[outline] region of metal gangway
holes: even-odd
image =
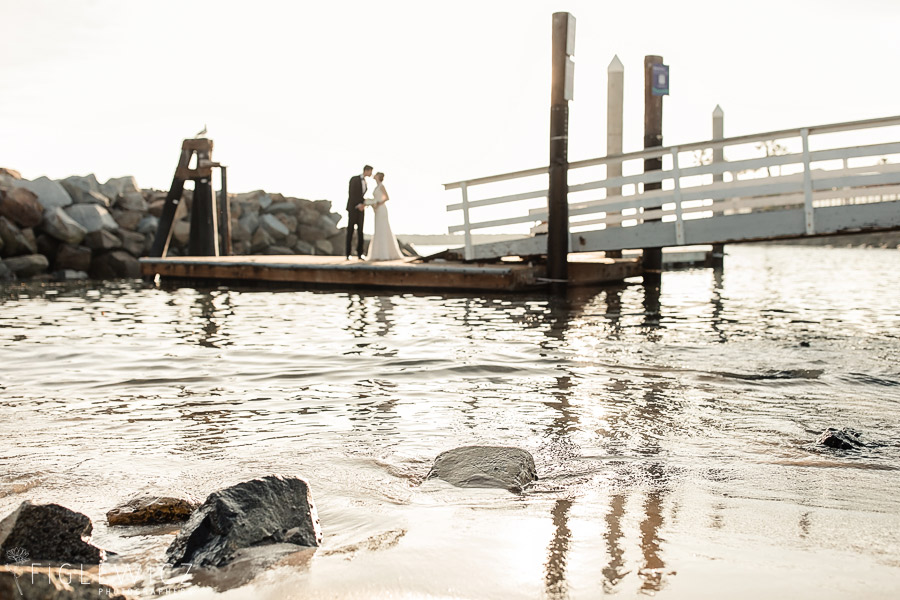
[[[569,251],[575,252],[717,244],[900,229],[900,127],[900,116],[768,132],[644,150],[568,163]],[[467,260],[488,260],[510,255],[527,256],[547,254],[548,166],[445,184],[445,190],[460,190],[461,199],[446,206],[448,212],[462,212],[462,223],[449,227],[449,233],[464,233],[463,257]],[[520,238],[490,244],[472,245],[471,233],[512,226],[522,229]],[[662,158],[662,170],[643,171],[644,160]],[[623,176],[606,178],[609,165],[621,165]],[[662,189],[644,191],[645,184],[662,183]]]

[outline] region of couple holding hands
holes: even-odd
[[[348,261],[351,257],[351,247],[354,230],[357,230],[357,256],[368,261],[398,260],[404,257],[392,232],[385,203],[390,199],[383,183],[385,173],[379,172],[374,175],[376,186],[370,199],[364,199],[367,188],[366,178],[372,175],[373,168],[366,164],[361,175],[355,175],[350,180],[347,206],[348,218],[345,253]],[[375,219],[374,233],[370,241],[367,252],[363,253],[364,240],[363,229],[366,207],[373,207]]]

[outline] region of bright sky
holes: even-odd
[[[0,165],[17,169],[28,179],[94,173],[102,180],[131,173],[143,187],[169,188],[182,141],[207,125],[215,146],[214,158],[229,166],[229,191],[264,190],[312,199],[328,198],[340,209],[346,203],[347,181],[366,162],[385,172],[395,233],[444,233],[457,217],[445,212],[446,203],[458,201],[458,192],[444,192],[441,183],[545,165],[548,153],[551,14],[569,10],[577,19],[575,95],[570,114],[570,160],[605,154],[606,68],[616,53],[625,65],[625,152],[642,148],[642,65],[644,54],[661,54],[671,70],[671,94],[664,102],[665,145],[709,139],[712,109],[719,103],[725,110],[725,136],[893,115],[900,112],[900,83],[895,62],[900,53],[900,3],[895,0],[657,1],[630,2],[506,0],[319,2],[144,0],[0,0],[3,28],[0,38]]]

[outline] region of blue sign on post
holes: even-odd
[[[651,93],[656,96],[669,95],[669,66],[661,64],[653,64],[651,67]]]

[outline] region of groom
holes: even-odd
[[[351,254],[351,248],[354,229],[357,229],[357,256],[362,259],[364,243],[363,230],[365,212],[364,195],[367,189],[365,178],[371,176],[374,167],[365,164],[362,175],[352,176],[349,182],[349,190],[347,206],[348,216],[348,223],[346,235],[345,255],[349,261]]]

